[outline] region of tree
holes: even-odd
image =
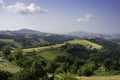
[[[70,66],[68,62],[64,62],[60,67],[60,68],[63,72],[67,72],[69,68],[69,66]]]
[[[10,55],[11,51],[10,47],[8,46],[4,46],[2,49],[2,51],[6,58],[8,55]]]
[[[10,78],[10,80],[40,80],[34,76],[30,71],[29,69],[25,69],[21,70],[21,71],[14,74],[13,77]]]
[[[78,75],[81,76],[89,76],[93,75],[93,70],[85,68],[83,69],[79,69],[78,71]]]
[[[48,80],[48,77],[44,68],[42,64],[40,63],[42,62],[34,61],[32,64],[31,68],[30,69],[26,68],[23,69],[19,72],[15,73],[13,77],[9,79],[12,80]]]
[[[30,69],[31,73],[35,76],[37,77],[35,78],[41,78],[47,75],[45,70],[41,63],[36,61],[35,60],[32,64],[31,68]]]
[[[75,74],[77,72],[78,66],[77,66],[73,64],[73,65],[70,66],[70,73]]]
[[[105,60],[104,60],[103,64],[105,68],[107,71],[110,70],[119,70],[119,62],[115,61],[116,60],[107,59]]]
[[[16,64],[21,67],[26,68],[30,68],[32,63],[33,63],[33,59],[28,59],[30,58],[23,57],[23,58],[16,61]]]
[[[94,74],[93,71],[94,70],[98,69],[97,68],[97,65],[94,63],[96,62],[90,61],[88,62],[81,67],[78,71],[78,75],[86,76],[90,76]]]
[[[47,66],[46,67],[48,72],[50,73],[54,73],[57,67],[57,65],[53,62],[48,62]]]
[[[21,49],[17,49],[13,52],[17,55],[15,55],[17,61],[18,60],[22,58],[22,54],[23,50]]]

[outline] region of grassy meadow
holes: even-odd
[[[67,43],[80,44],[84,46],[92,46],[92,48],[101,49],[103,47],[101,45],[91,42],[87,40],[83,40],[77,39],[76,40],[72,40],[67,42]],[[34,50],[35,51],[39,51],[52,48],[57,48],[63,45],[65,45],[66,41],[65,43],[57,44],[49,46],[40,47],[34,48],[23,49],[24,52],[32,52]]]
[[[20,71],[21,68],[17,66],[13,65],[9,65],[7,62],[6,64],[0,63],[0,70],[8,71],[12,73],[16,73],[16,72]]]
[[[96,76],[84,77],[85,76],[81,77],[77,77],[78,80],[120,80],[120,75],[116,75],[114,76]]]
[[[83,40],[78,39],[74,40],[68,41],[68,43],[75,43],[80,44],[85,46],[90,45],[88,46],[92,46],[92,48],[101,49],[103,47],[101,45],[91,42],[87,40]]]

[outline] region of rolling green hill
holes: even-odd
[[[76,78],[82,80],[92,79],[94,80],[96,76],[96,75],[99,76],[108,75],[112,75],[119,74],[119,72],[115,70],[119,69],[117,67],[113,72],[109,71],[106,70],[106,66],[104,65],[104,61],[108,58],[112,59],[111,56],[109,55],[113,54],[112,55],[114,54],[113,58],[114,57],[112,62],[116,65],[111,64],[109,65],[116,66],[117,64],[117,62],[113,62],[120,56],[116,53],[109,53],[103,48],[103,45],[101,45],[95,42],[89,41],[91,40],[83,39],[73,39],[75,40],[70,40],[62,43],[50,45],[49,46],[47,45],[42,47],[38,47],[32,48],[23,49],[23,54],[21,58],[17,59],[16,58],[16,52],[15,54],[13,49],[11,52],[12,52],[11,55],[13,59],[10,63],[8,58],[6,61],[6,58],[3,57],[4,61],[5,59],[5,63],[4,65],[1,61],[0,64],[0,70],[8,71],[12,73],[20,72],[19,71],[24,68],[30,69],[33,62],[35,61],[42,62],[45,66],[46,71],[51,74],[52,72],[52,74],[56,73],[57,75],[59,75],[58,73],[61,73],[61,71],[66,72],[68,71],[69,72],[75,75]],[[84,73],[78,72],[82,70],[84,71],[84,69],[90,69],[91,72],[91,70],[94,72],[90,73],[90,74],[95,76],[95,77],[79,77],[81,76],[80,74],[84,75]],[[0,39],[1,41],[15,43],[14,44],[19,45],[14,42],[16,41],[14,41],[10,39]],[[108,79],[108,77],[101,77],[103,78],[97,77],[100,79]],[[103,71],[99,69],[102,67],[105,69]],[[110,80],[116,79],[116,77],[111,77],[114,78]],[[43,42],[43,43],[45,42],[41,39]],[[109,68],[112,70],[114,69]],[[108,54],[105,54],[106,53]],[[77,75],[79,76],[76,76]]]
[[[92,48],[101,49],[102,47],[103,46],[93,42],[91,42],[87,40],[75,39],[76,40],[71,40],[60,44],[56,44],[54,45],[41,47],[33,48],[24,49],[25,52],[33,51],[33,50],[37,51],[51,48],[54,47],[52,48],[57,48],[63,46],[61,45],[65,45],[65,43],[79,44],[83,45],[84,46],[91,46]]]
[[[96,43],[91,42],[87,40],[75,39],[76,40],[71,40],[60,44],[56,44],[54,45],[41,47],[33,48],[23,49],[23,54],[26,55],[28,54],[26,53],[33,52],[33,51],[40,52],[36,55],[44,57],[45,59],[53,61],[57,55],[62,54],[60,53],[64,53],[64,51],[58,50],[56,49],[58,49],[62,46],[66,45],[66,43],[74,44],[78,44],[82,45],[86,47],[88,46],[92,46],[92,48],[98,49],[99,51],[102,47],[103,46]]]
[[[22,45],[18,42],[17,42],[12,39],[0,39],[1,42],[6,43],[10,43],[14,45],[14,46],[18,48],[22,48]]]
[[[12,49],[17,48],[26,48],[41,47],[42,46],[55,44],[62,43],[69,40],[74,39],[72,37],[63,35],[54,34],[50,34],[46,33],[44,34],[38,35],[38,32],[36,35],[33,31],[33,33],[27,32],[29,33],[19,33],[15,31],[15,32],[10,31],[8,32],[12,34],[10,35],[6,34],[5,35],[6,31],[2,32],[0,32],[0,51],[2,47],[7,45],[11,47]]]

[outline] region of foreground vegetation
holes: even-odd
[[[118,76],[116,76],[112,77],[112,75],[120,75],[120,46],[118,45],[112,46],[112,44],[108,46],[107,44],[105,45],[103,45],[103,43],[95,41],[96,40],[91,40],[87,39],[89,40],[76,40],[68,41],[64,43],[48,46],[41,47],[35,48],[23,49],[19,49],[11,50],[11,47],[7,46],[5,46],[1,49],[2,51],[1,56],[2,54],[0,65],[1,67],[2,65],[5,69],[0,68],[1,72],[0,70],[0,79],[5,80],[78,80],[94,80],[95,78],[99,78],[96,80],[117,80]],[[13,67],[11,68],[7,70],[7,67]],[[91,77],[82,77],[84,76],[93,76]],[[8,64],[7,65],[6,67],[4,63]],[[110,78],[106,76],[110,76],[111,78]],[[99,77],[99,76],[103,76],[104,77]],[[16,72],[12,72],[15,70]]]

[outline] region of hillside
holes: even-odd
[[[18,42],[17,42],[12,39],[0,39],[0,42],[5,43],[8,45],[10,44],[14,45],[14,47],[18,48],[22,48],[22,45]],[[2,47],[2,46],[1,45],[1,47]]]
[[[64,52],[60,50],[57,50],[57,48],[59,48],[63,46],[67,43],[75,44],[79,44],[85,46],[92,46],[92,48],[101,49],[102,47],[103,46],[99,45],[96,43],[91,42],[87,40],[75,39],[77,40],[71,40],[60,44],[56,44],[54,45],[41,47],[33,48],[23,49],[23,55],[26,55],[30,52],[37,51],[35,52],[40,52],[40,53],[36,55],[41,56],[46,59],[51,61],[55,61],[54,60],[57,56],[58,55]],[[12,70],[12,66],[10,66],[2,68],[4,65],[2,64],[0,64],[1,68],[0,70],[2,70],[6,69],[7,71],[11,71]],[[14,41],[12,40],[5,40],[1,39],[1,41],[12,42]],[[14,51],[15,50],[11,51],[14,52]],[[14,72],[13,70],[12,72]],[[13,67],[14,69],[14,66]]]
[[[38,47],[48,45],[60,43],[62,43],[69,40],[73,39],[71,36],[61,35],[49,33],[46,33],[33,30],[25,29],[20,29],[22,30],[10,31],[0,31],[0,51],[2,47],[8,45],[13,49],[16,48],[25,48]]]
[[[89,42],[87,42],[91,40],[94,43],[94,41],[96,41],[95,43],[102,43],[100,42],[104,43],[99,45],[101,45],[108,44],[108,46],[110,45],[107,43],[113,44],[113,43],[117,44],[115,43],[119,44],[120,39],[117,35],[116,38],[114,35],[114,38],[111,34],[111,36],[109,35],[105,35],[93,33],[81,32],[73,32],[73,36],[72,33],[67,34],[63,35],[48,33],[38,31],[27,29],[22,29],[20,30],[10,31],[8,30],[4,31],[0,31],[0,51],[2,47],[6,45],[9,45],[12,49],[19,48],[28,48],[39,47],[49,45],[55,44],[59,44],[67,41],[75,39],[79,39],[79,37],[79,36],[83,36],[81,37],[80,38],[83,39],[90,39],[87,41],[80,41],[80,43],[85,43],[84,45],[88,45],[86,43],[88,43],[92,46],[98,48],[99,48],[101,47],[95,44],[92,44]],[[76,40],[75,42],[77,42]],[[92,40],[93,39],[95,40]]]
[[[29,29],[19,29],[21,30],[16,30],[12,32],[14,33],[23,34],[30,35],[34,34],[39,35],[44,35],[49,33],[47,33],[38,31]]]
[[[74,40],[68,41],[68,43],[75,43],[80,44],[86,46],[91,46],[92,48],[101,49],[102,47],[102,46],[96,43],[86,40],[81,40],[78,39]]]
[[[51,78],[52,74],[57,78],[61,78],[64,77],[60,75],[68,75],[69,78],[73,76],[74,78],[82,80],[93,79],[93,80],[98,76],[118,75],[120,74],[119,69],[120,62],[120,57],[119,53],[120,51],[119,42],[119,38],[115,38],[113,39],[106,37],[103,38],[99,37],[88,37],[80,38],[71,36],[54,34],[43,34],[42,36],[37,34],[36,31],[32,33],[29,33],[30,29],[29,31],[23,29],[15,35],[14,34],[10,34],[10,32],[7,32],[7,34],[0,34],[0,48],[1,48],[6,45],[5,51],[0,51],[0,71],[7,71],[7,73],[11,73],[13,74],[12,78],[17,75],[22,76],[27,76],[25,75],[32,76],[32,77],[38,75],[39,72],[40,74],[40,75],[45,74],[46,78]],[[107,77],[98,77],[96,78],[103,79],[110,79]],[[116,77],[110,77],[112,78],[111,80],[118,78],[118,76],[114,76]],[[8,51],[9,53],[6,57],[5,52]],[[31,72],[32,69],[36,71],[35,73]],[[93,77],[83,77],[85,76],[95,76]],[[36,72],[40,70],[42,70],[43,71],[38,72]],[[9,51],[10,48],[10,52]]]
[[[91,42],[87,40],[77,39],[73,40],[72,40],[59,44],[52,45],[50,46],[40,47],[34,48],[24,49],[25,52],[30,51],[36,50],[35,51],[43,50],[51,48],[58,48],[64,45],[65,45],[65,43],[79,44],[80,44],[84,46],[91,46],[93,48],[97,49],[101,49],[102,47],[103,46],[93,42]]]
[[[11,55],[5,58],[3,56],[4,56],[1,52],[2,56],[3,60],[5,60],[4,62],[0,62],[0,70],[2,70],[10,72],[14,74],[21,74],[24,72],[19,72],[21,69],[26,72],[26,68],[28,70],[30,69],[31,71],[31,66],[37,61],[41,65],[48,75],[55,74],[56,77],[61,75],[59,74],[61,74],[69,72],[70,74],[74,74],[77,79],[87,80],[88,79],[88,77],[82,77],[85,76],[90,76],[92,75],[97,76],[101,76],[114,75],[119,74],[119,67],[116,65],[120,65],[118,64],[119,58],[119,54],[115,49],[114,51],[108,48],[103,49],[104,45],[102,44],[101,44],[89,39],[76,39],[72,40],[66,41],[65,42],[57,44],[55,44],[47,46],[32,48],[23,49],[23,52],[20,52],[19,48],[17,51],[16,49],[11,51]],[[111,62],[111,64],[109,65],[113,67],[106,66],[105,61]],[[108,79],[108,77],[103,77],[101,78],[97,77],[100,79]],[[89,77],[89,80],[90,79],[95,79],[95,77]],[[12,41],[13,40],[6,40],[6,42]],[[111,77],[114,78],[110,80],[116,79],[116,77]],[[115,54],[113,53],[116,51],[116,53]],[[1,39],[1,41],[5,41],[3,40]],[[112,59],[111,57],[110,55],[112,55]],[[115,67],[114,69],[112,68]],[[89,72],[86,71],[88,70]],[[117,49],[118,51],[118,48]],[[6,64],[3,64],[4,63]],[[19,73],[16,73],[17,72]]]

